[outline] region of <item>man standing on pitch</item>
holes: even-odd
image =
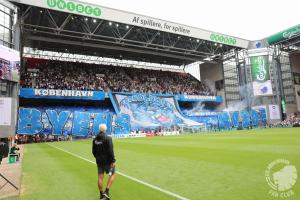
[[[98,186],[100,193],[100,199],[110,199],[109,190],[115,178],[115,159],[113,147],[112,138],[106,135],[107,126],[104,124],[100,124],[99,129],[100,129],[99,133],[93,141],[93,143],[92,152],[96,160],[97,165],[98,169]],[[103,192],[103,184],[104,172],[109,175],[109,176],[105,192]]]

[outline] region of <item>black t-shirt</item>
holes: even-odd
[[[102,135],[97,135],[95,139],[93,140],[92,151],[93,154],[96,159],[97,166],[98,165],[109,165],[114,162],[116,161],[115,158],[113,147],[112,138],[108,136],[104,135],[100,134]]]

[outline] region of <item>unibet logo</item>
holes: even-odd
[[[235,45],[236,43],[236,39],[232,37],[221,35],[212,33],[210,36],[210,38],[213,42],[214,41],[230,45]]]
[[[93,15],[97,17],[99,17],[101,14],[101,9],[97,7],[93,7],[88,5],[87,6],[83,4],[70,1],[60,0],[47,0],[47,3],[49,7],[53,8],[57,8],[61,10],[67,10],[70,12],[74,12],[80,14]]]

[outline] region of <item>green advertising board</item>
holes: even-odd
[[[253,56],[255,57],[250,57],[251,67],[251,69],[252,81],[263,82],[270,80],[269,70],[268,61],[268,56]]]
[[[300,35],[300,25],[298,25],[289,29],[278,33],[267,38],[267,42],[270,44],[275,44],[273,43],[279,42],[286,39],[289,39],[297,35]]]
[[[210,39],[213,41],[226,44],[231,45],[235,45],[237,42],[236,38],[228,36],[224,36],[226,35],[212,33],[210,36]]]

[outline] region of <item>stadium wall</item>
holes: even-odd
[[[300,53],[295,53],[290,55],[290,59],[292,68],[293,75],[295,87],[295,93],[297,105],[297,109],[299,113],[300,111]]]
[[[293,53],[295,54],[291,54],[290,57],[291,64],[292,68],[292,72],[296,73],[300,73],[300,53]]]
[[[18,90],[20,58],[20,53],[16,50],[20,50],[20,42],[19,28],[16,24],[15,16],[17,16],[18,12],[17,7],[9,2],[5,0],[1,0],[0,3],[1,9],[0,14],[0,19],[1,23],[0,28],[0,80],[0,138],[12,137],[15,133],[16,129],[17,112],[18,104]],[[3,23],[8,22],[10,23]]]
[[[218,90],[216,88],[216,81],[219,81],[224,80],[222,68],[222,65],[218,63],[213,63],[215,64],[209,63],[204,63],[200,65],[200,72],[201,80],[209,86],[211,90],[216,92],[217,96],[222,96],[223,99],[225,99],[225,93],[224,86]],[[222,102],[217,108],[218,110],[222,110],[225,109],[225,102]]]
[[[300,85],[295,85],[295,89],[297,102],[297,107],[299,113],[300,111]]]

